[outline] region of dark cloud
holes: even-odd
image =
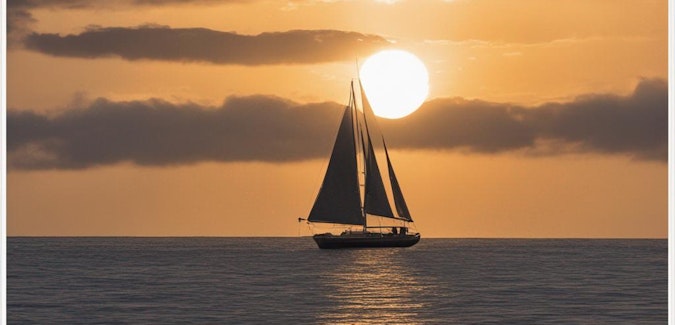
[[[333,30],[295,30],[283,32],[271,32],[254,35],[241,35],[236,33],[216,31],[202,28],[182,28],[178,29],[154,26],[141,26],[134,28],[91,28],[78,35],[67,35],[30,33],[24,40],[25,48],[55,56],[91,58],[116,56],[129,60],[138,60],[193,61],[226,64],[259,65],[263,64],[316,63],[345,60],[352,60],[358,56],[362,57],[390,44],[380,36]]]
[[[33,16],[31,11],[35,9],[74,9],[101,8],[112,4],[113,6],[124,4],[124,6],[132,5],[130,1],[103,1],[81,0],[10,0],[6,2],[7,16],[7,28],[8,46],[10,49],[21,45],[22,39],[32,32],[32,25],[38,21]]]
[[[526,113],[527,109],[504,104],[499,104],[476,100],[467,100],[459,98],[435,99],[424,104],[418,111],[404,119],[394,120],[384,120],[380,122],[385,133],[393,144],[407,148],[443,149],[448,148],[468,148],[473,151],[484,152],[498,152],[533,146],[538,134],[522,119],[522,114]]]
[[[10,110],[7,115],[8,135],[8,164],[11,169],[76,169],[125,162],[156,166],[183,164],[205,161],[257,161],[282,162],[327,157],[331,148],[339,121],[342,105],[333,103],[300,104],[270,96],[230,97],[221,107],[204,107],[194,104],[174,104],[160,100],[117,102],[100,99],[85,108],[69,110],[53,117],[30,112]],[[446,150],[458,149],[486,153],[494,153],[524,149],[537,152],[542,142],[553,143],[543,154],[557,154],[571,151],[620,154],[642,159],[667,161],[667,86],[664,80],[643,80],[630,96],[598,95],[583,96],[569,103],[549,104],[531,108],[461,99],[439,99],[428,102],[417,112],[401,120],[381,120],[380,124],[391,148]]]
[[[667,160],[668,130],[668,89],[666,81],[653,79],[642,81],[636,88],[631,96],[623,97],[608,95],[591,95],[579,97],[576,101],[565,104],[549,104],[531,112],[528,116],[527,122],[541,137],[563,141],[578,145],[582,150],[612,153],[633,153],[637,158]]]
[[[456,148],[479,152],[492,153],[516,149],[528,149],[535,154],[548,154],[574,151],[627,154],[636,158],[667,161],[668,105],[667,81],[658,79],[646,79],[641,81],[630,96],[604,95],[584,95],[569,103],[552,103],[530,108],[514,105],[490,103],[477,100],[449,99],[439,99],[428,102],[417,112],[405,119],[382,121],[383,129],[393,143],[406,148],[420,148],[439,149]],[[541,142],[549,143],[549,147],[542,149]]]
[[[21,44],[24,36],[32,32],[32,26],[36,21],[28,10],[21,8],[12,8],[10,4],[12,1],[7,4],[7,12],[6,16],[7,22],[7,43],[8,49],[14,48]]]
[[[335,123],[340,117],[340,105],[332,103],[322,103],[301,105],[278,98],[263,96],[231,97],[219,108],[206,108],[193,104],[174,104],[159,100],[116,102],[100,99],[83,109],[72,110],[53,117],[47,117],[30,112],[8,113],[8,150],[11,154],[10,167],[30,169],[56,168],[75,169],[127,161],[142,165],[159,165],[182,164],[204,161],[268,161],[277,162],[304,159],[329,154]]]
[[[302,63],[318,63],[353,59],[358,56],[363,57],[389,44],[386,40],[379,36],[346,31],[328,30],[298,30],[264,33],[257,35],[243,35],[232,32],[224,32],[200,28],[174,28],[153,26],[97,28],[91,27],[78,35],[67,35],[36,33],[32,28],[36,21],[31,12],[36,9],[102,9],[109,10],[184,5],[220,5],[230,3],[252,2],[257,0],[127,0],[105,1],[79,0],[15,0],[7,2],[8,45],[10,49],[20,47],[55,56],[87,58],[118,57],[129,60],[140,59],[191,62],[206,62],[218,64],[237,64],[248,65]]]

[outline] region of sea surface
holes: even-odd
[[[422,239],[418,245],[408,248],[319,250],[310,237],[294,238],[42,238],[8,237],[7,315],[9,324],[99,324],[122,323],[145,324],[556,324],[665,324],[667,320],[667,240],[612,240],[450,239]]]

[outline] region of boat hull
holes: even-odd
[[[390,247],[409,247],[414,245],[420,241],[420,234],[410,235],[385,235],[377,233],[367,233],[369,234],[347,235],[336,236],[331,234],[322,234],[314,235],[313,237],[319,248],[324,249],[353,248],[367,248]]]

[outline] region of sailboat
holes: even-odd
[[[361,106],[362,110],[357,109],[353,80],[350,84],[350,96],[349,103],[345,108],[324,178],[308,218],[298,218],[300,222],[306,220],[309,224],[320,223],[343,226],[344,231],[338,234],[329,232],[312,235],[314,240],[321,249],[369,247],[410,247],[420,241],[420,233],[411,230],[412,219],[393,168],[383,135],[380,142],[386,156],[389,191],[393,197],[394,209],[392,208],[375,152],[372,134],[378,129],[371,107],[359,80]],[[368,224],[368,215],[381,221],[377,225]],[[389,221],[387,225],[383,226],[381,220]]]

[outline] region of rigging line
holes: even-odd
[[[349,100],[348,102],[350,107],[355,100],[353,94],[353,78],[351,81],[351,89],[349,93]]]
[[[356,56],[355,61],[356,65],[357,77],[359,80],[360,83],[360,71],[359,67],[358,56]]]
[[[362,129],[360,121],[358,117],[358,113],[354,100],[354,108],[353,112],[354,114],[353,118],[355,126],[355,136],[357,159],[357,176],[359,184],[359,197],[361,205],[362,215],[363,213],[363,208],[364,198],[361,197],[361,176],[365,174],[365,157],[364,152],[363,138],[361,133]],[[362,166],[363,172],[359,171],[358,167],[359,159]],[[354,97],[353,81],[351,91]],[[364,184],[365,182],[365,175],[364,177]]]

